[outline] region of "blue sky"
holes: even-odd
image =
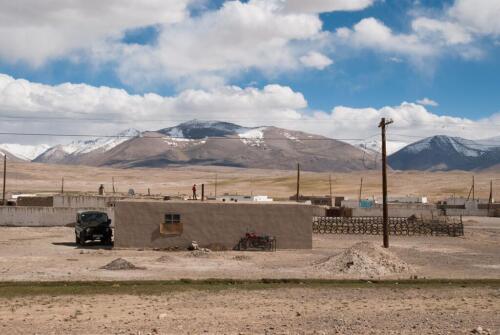
[[[493,1],[451,0],[446,1],[414,0],[352,0],[352,8],[345,8],[345,2],[337,0],[316,0],[309,3],[297,0],[203,1],[153,1],[136,9],[133,1],[125,1],[119,9],[107,4],[88,9],[82,0],[73,3],[55,1],[52,7],[33,1],[35,20],[21,4],[2,4],[4,26],[0,28],[0,73],[8,76],[7,82],[25,78],[30,85],[45,84],[42,95],[55,91],[60,100],[51,100],[49,105],[41,105],[41,99],[36,100],[40,110],[50,114],[65,113],[93,113],[87,110],[76,111],[63,104],[64,94],[56,86],[64,83],[83,84],[97,92],[101,86],[125,90],[129,95],[155,93],[167,99],[181,100],[191,90],[210,95],[213,110],[217,110],[216,98],[223,94],[241,95],[228,89],[235,86],[253,98],[259,94],[266,98],[241,111],[242,119],[258,108],[282,115],[307,118],[319,112],[319,118],[335,118],[335,108],[347,107],[355,118],[362,118],[365,107],[382,115],[386,106],[397,116],[399,112],[406,130],[433,120],[434,116],[455,117],[456,126],[461,128],[461,118],[496,125],[500,108],[500,26],[497,22],[500,6]],[[236,105],[220,105],[226,114],[209,113],[183,102],[188,111],[176,118],[196,116],[218,118],[239,113]],[[0,85],[0,114],[32,111],[19,102],[14,105],[1,95]],[[410,112],[403,102],[414,103],[417,112]],[[255,111],[255,123],[267,113]],[[113,106],[105,112],[120,118]],[[179,110],[172,110],[165,119],[179,115]],[[265,90],[268,85],[277,86],[280,92]],[[74,20],[67,21],[65,13],[73,12]],[[94,105],[105,106],[110,105],[98,100]],[[329,129],[324,134],[336,133],[339,129]],[[293,104],[286,101],[292,96]],[[418,118],[410,113],[420,113]]]

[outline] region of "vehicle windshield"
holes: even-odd
[[[85,213],[81,214],[81,221],[84,222],[97,222],[98,224],[105,223],[108,221],[108,217],[106,213]]]

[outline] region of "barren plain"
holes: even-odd
[[[93,244],[83,248],[75,244],[73,229],[68,227],[36,228],[0,227],[0,333],[15,334],[340,334],[498,334],[500,330],[500,218],[465,218],[465,237],[391,237],[390,255],[409,267],[407,271],[376,274],[364,271],[338,272],[333,261],[362,241],[378,247],[381,243],[381,236],[333,235],[313,235],[313,249],[270,252],[215,251],[203,253],[136,249],[120,250]],[[9,164],[7,190],[13,192],[58,192],[64,176],[66,192],[95,192],[100,184],[111,191],[111,178],[121,193],[133,188],[136,192],[163,195],[188,194],[192,183],[206,183],[208,194],[213,193],[216,173],[218,193],[252,193],[281,198],[293,195],[295,188],[295,172],[211,167],[174,167],[166,169],[117,169],[18,163]],[[467,196],[473,173],[458,172],[438,173],[392,171],[389,176],[390,195],[427,195],[432,201],[451,195]],[[379,196],[380,176],[379,172],[337,173],[331,171],[333,195],[358,197],[360,177],[364,178],[363,197]],[[329,173],[302,172],[301,193],[308,195],[325,195],[329,193]],[[488,198],[490,180],[500,181],[500,171],[476,173],[476,196]],[[128,270],[109,270],[105,267],[116,259],[124,259],[138,268]],[[264,284],[262,278],[275,279],[278,284]],[[197,280],[216,280],[221,282],[198,284]],[[500,182],[495,182],[494,193],[500,194]],[[233,280],[250,281],[246,284],[232,283]],[[167,285],[162,282],[179,279]]]
[[[64,177],[64,188],[66,192],[97,192],[99,185],[103,184],[108,194],[112,189],[112,178],[114,178],[116,191],[126,193],[131,187],[138,193],[147,194],[149,188],[151,194],[164,195],[189,194],[193,184],[206,184],[206,195],[215,195],[215,182],[217,178],[217,194],[260,194],[281,198],[287,198],[296,192],[296,171],[279,170],[248,169],[225,167],[175,166],[163,169],[157,168],[114,169],[110,168],[66,165],[53,165],[37,163],[15,163],[11,162],[8,166],[7,192],[59,192],[61,188],[61,181]],[[467,197],[472,184],[472,176],[475,175],[475,196],[488,199],[490,182],[493,181],[493,190],[500,198],[500,169],[491,171],[473,172],[454,171],[448,172],[390,171],[388,179],[390,196],[398,196],[413,195],[428,196],[430,201],[441,200],[452,195]],[[379,171],[368,171],[344,173],[322,173],[301,171],[301,195],[329,195],[329,176],[331,175],[333,196],[359,197],[360,181],[363,177],[362,196],[366,198],[381,196],[381,175]]]

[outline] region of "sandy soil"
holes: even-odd
[[[440,287],[423,289],[415,288],[287,288],[264,290],[249,290],[229,289],[218,291],[189,291],[157,295],[113,295],[47,296],[18,297],[9,299],[0,298],[0,332],[4,334],[211,334],[469,334],[480,325],[484,334],[497,334],[500,330],[500,289],[491,287],[475,288]]]
[[[65,178],[65,192],[96,192],[100,184],[104,184],[107,191],[112,191],[111,181],[114,176],[117,191],[126,192],[131,188],[146,195],[148,187],[153,194],[188,194],[193,183],[201,184],[205,182],[207,195],[214,195],[215,174],[218,179],[217,194],[230,193],[243,193],[264,194],[276,197],[288,197],[295,193],[296,171],[248,169],[221,167],[171,167],[163,169],[119,169],[28,163],[11,163],[8,167],[8,177],[7,190],[11,192],[35,192],[48,191],[59,192],[61,185],[61,178]],[[431,201],[454,195],[467,197],[471,185],[472,173],[464,172],[410,172],[389,172],[389,191],[391,196],[418,195],[428,195]],[[379,171],[372,171],[345,173],[336,173],[331,170],[333,195],[358,197],[360,178],[364,177],[363,197],[379,196],[381,191],[381,179]],[[301,176],[301,193],[305,195],[329,195],[329,173],[303,172]],[[500,171],[474,173],[476,177],[476,197],[489,198],[489,180],[494,180],[494,194],[500,194]]]
[[[317,263],[336,255],[360,241],[371,241],[377,245],[381,245],[381,237],[375,236],[340,235],[313,235],[313,250],[300,250],[269,252],[239,252],[233,251],[215,252],[194,256],[190,251],[171,252],[147,250],[121,250],[104,248],[97,244],[82,248],[74,244],[73,228],[58,227],[54,228],[24,228],[0,227],[0,281],[104,280],[208,278],[231,278],[250,279],[275,278],[372,278],[367,274],[348,273],[343,274],[316,266]],[[500,278],[500,218],[474,218],[465,223],[465,237],[456,238],[448,237],[391,237],[391,253],[398,257],[412,268],[412,272],[374,276],[382,278],[409,278],[416,275],[420,278]],[[100,268],[117,258],[125,259],[141,269],[116,271],[102,269]]]

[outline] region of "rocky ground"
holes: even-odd
[[[465,236],[456,238],[415,236],[407,237],[390,237],[391,247],[388,255],[380,248],[381,236],[341,235],[313,235],[313,250],[279,250],[275,252],[243,252],[227,251],[206,253],[185,251],[173,252],[146,250],[120,250],[107,248],[97,244],[85,248],[75,245],[73,229],[64,227],[46,228],[22,228],[0,227],[0,281],[118,280],[144,279],[157,280],[191,278],[230,278],[249,279],[272,278],[303,278],[352,279],[389,278],[407,279],[414,276],[421,278],[500,278],[500,218],[472,218],[465,221]],[[136,269],[113,271],[104,266],[120,258],[134,265]],[[356,247],[352,246],[364,241]]]
[[[5,334],[187,334],[473,334],[499,334],[500,328],[500,287],[469,287],[399,288],[395,285],[391,287],[379,288],[375,287],[287,288],[256,290],[227,289],[219,290],[192,290],[154,295],[117,295],[27,296],[0,298],[0,333]]]
[[[470,218],[465,223],[465,236],[460,238],[442,237],[391,237],[389,250],[381,249],[381,236],[331,235],[314,235],[312,250],[280,250],[276,252],[192,251],[115,250],[96,245],[82,248],[73,243],[73,228],[0,228],[0,334],[296,334],[499,334],[500,328],[500,219],[486,218]],[[140,284],[114,282],[118,280],[161,280],[182,278],[200,279],[214,278],[260,279],[265,278],[303,278],[304,282],[271,286],[250,286],[230,284],[197,286],[188,280],[180,281],[181,285],[172,287],[157,286],[154,291],[142,290]],[[318,285],[305,279],[330,279],[365,278],[365,282],[351,285],[324,284]],[[83,284],[75,281],[108,281],[112,290],[77,290],[78,285],[103,285],[90,282]],[[451,279],[497,279],[492,282],[447,282]],[[379,284],[376,279],[395,279],[399,283]],[[448,278],[441,282],[427,281],[423,278]],[[55,281],[64,281],[56,288],[48,287]],[[32,280],[33,284],[24,284],[19,282]],[[414,278],[424,279],[424,285]],[[410,279],[410,284],[400,281]]]

